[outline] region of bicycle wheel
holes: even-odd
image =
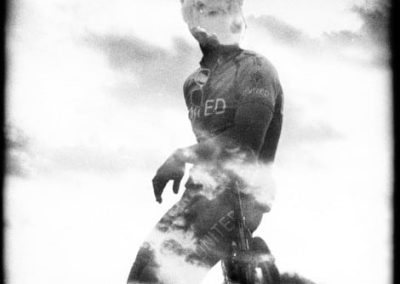
[[[274,262],[274,258],[271,254],[269,249],[265,242],[259,237],[251,238],[250,250],[246,251],[239,251],[229,257],[222,262],[222,266],[224,274],[224,284],[280,284],[279,272]]]
[[[255,282],[254,284],[280,284],[280,276],[279,271],[275,264],[274,259],[267,245],[264,240],[259,237],[253,237],[251,244],[251,249],[254,253],[256,257],[255,261],[255,274],[254,278]]]

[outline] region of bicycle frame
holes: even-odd
[[[246,219],[243,212],[241,192],[239,183],[236,181],[232,189],[233,204],[236,232],[236,237],[234,242],[232,242],[230,255],[222,261],[222,269],[223,271],[225,284],[279,284],[279,272],[274,264],[274,259],[265,243],[259,238],[253,238],[252,234],[246,224]],[[260,269],[259,274],[256,269]],[[262,243],[260,246],[260,239]]]
[[[227,260],[233,268],[236,273],[234,277],[238,277],[240,284],[253,284],[255,280],[254,277],[255,266],[254,266],[250,252],[250,243],[252,236],[250,231],[246,225],[246,219],[243,213],[242,201],[239,183],[235,182],[233,190],[233,198],[235,226],[237,230],[236,239],[232,244],[232,248],[231,253]],[[227,267],[225,267],[225,261],[222,261],[222,267],[226,284],[232,284],[238,282],[232,282],[231,277],[233,275],[228,275]]]

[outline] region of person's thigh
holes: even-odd
[[[235,222],[232,201],[227,191],[211,199],[202,194],[202,190],[187,189],[181,200],[177,203],[162,217],[148,237],[139,251],[135,262],[130,273],[128,283],[190,283],[200,283],[206,274],[218,261],[226,256],[234,239]],[[250,229],[254,230],[261,220],[262,213],[251,212],[251,206],[247,206],[245,201],[245,209]]]

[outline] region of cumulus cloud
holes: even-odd
[[[165,50],[160,47],[147,43],[144,41],[134,37],[125,37],[113,35],[111,34],[107,36],[98,36],[93,34],[88,36],[87,41],[105,52],[109,57],[109,61],[112,67],[119,68],[129,67],[135,65],[145,64],[163,57],[167,55]]]
[[[263,15],[258,17],[252,16],[248,17],[247,21],[249,26],[254,26],[260,28],[271,36],[275,39],[289,45],[297,47],[297,46],[308,42],[310,39],[307,35],[300,30],[289,24],[273,16],[269,15]]]
[[[127,72],[133,76],[136,80],[136,84],[126,82],[127,86],[131,87],[126,89],[129,94],[125,94],[125,99],[129,95],[130,100],[140,100],[139,96],[151,95],[152,99],[161,100],[163,104],[175,103],[179,101],[183,102],[182,87],[185,79],[196,67],[201,55],[198,49],[179,38],[175,38],[173,42],[174,49],[162,48],[151,44],[138,38],[110,35],[98,35],[92,34],[85,39],[87,43],[102,52],[106,56],[111,67],[118,71]],[[165,96],[156,96],[161,93]]]
[[[360,15],[364,22],[361,32],[365,37],[376,44],[380,46],[387,46],[388,42],[389,24],[389,7],[385,5],[381,7],[374,10],[369,10],[365,8],[361,7],[355,7],[354,10],[356,12]]]
[[[21,176],[25,176],[28,172],[28,162],[30,154],[29,149],[29,140],[22,130],[12,125],[8,124],[5,128],[5,135],[6,157],[6,173],[10,175]]]
[[[390,58],[389,51],[389,38],[388,40],[390,6],[384,1],[370,7],[358,5],[353,7],[350,11],[355,14],[361,19],[362,23],[361,27],[357,30],[351,29],[344,29],[336,31],[323,32],[321,36],[312,37],[300,29],[286,22],[271,15],[251,16],[248,19],[249,26],[257,29],[259,33],[266,35],[279,44],[295,48],[295,52],[304,52],[311,53],[316,51],[335,55],[342,60],[354,61],[362,63],[368,62],[374,64],[381,65],[385,65]],[[360,58],[360,54],[368,54],[367,58],[364,57]]]
[[[297,274],[293,273],[283,273],[282,275],[281,273],[280,283],[283,284],[315,284],[315,283]]]
[[[380,1],[378,6],[373,9],[369,9],[361,7],[354,7],[354,11],[360,15],[364,22],[364,24],[361,30],[361,34],[366,38],[366,40],[375,45],[379,52],[378,56],[379,56],[381,60],[388,60],[389,54],[389,32],[390,10],[391,9],[390,4],[386,1]]]
[[[314,120],[310,124],[310,120],[305,112],[307,112],[307,108],[297,107],[288,98],[288,102],[286,106],[285,119],[285,124],[293,126],[286,133],[286,138],[283,142],[286,144],[282,147],[289,146],[295,144],[297,145],[305,143],[306,144],[312,141],[312,142],[321,143],[338,139],[342,138],[343,134],[335,126],[327,120],[322,119],[324,118]]]
[[[377,65],[387,65],[390,59],[389,40],[389,22],[390,8],[389,4],[383,1],[378,4],[371,7],[359,6],[355,6],[352,8],[352,12],[358,15],[362,20],[362,27],[357,31],[344,30],[335,32],[325,33],[323,37],[327,44],[331,45],[335,48],[359,48],[359,53],[368,52],[372,57],[371,63]]]

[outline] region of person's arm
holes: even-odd
[[[206,161],[210,162],[229,158],[229,150],[235,148],[249,157],[257,155],[265,139],[265,135],[273,115],[272,108],[261,99],[255,98],[254,100],[241,104],[236,111],[234,123],[234,126],[228,129],[216,136],[203,141],[197,144],[184,148],[179,149],[173,153],[173,157],[181,162],[194,164],[201,163]]]
[[[162,203],[161,195],[164,189],[169,180],[173,180],[173,192],[178,194],[180,183],[184,175],[185,163],[198,164],[196,163],[213,162],[225,159],[230,158],[229,149],[237,149],[249,158],[258,153],[262,145],[267,130],[273,114],[270,107],[255,99],[255,101],[243,104],[238,107],[235,117],[235,125],[217,136],[213,137],[194,145],[176,150],[157,171],[156,175],[153,179],[153,187],[157,202]],[[234,155],[238,155],[236,150]]]
[[[276,77],[270,74],[271,69],[256,63],[243,70],[244,75],[240,83],[239,90],[241,94],[241,99],[235,113],[234,126],[226,130],[218,135],[191,146],[179,149],[174,152],[158,170],[153,180],[154,193],[158,202],[161,202],[161,195],[165,187],[169,180],[173,180],[173,192],[178,193],[180,183],[184,173],[185,163],[195,164],[200,163],[220,161],[224,159],[230,158],[230,150],[238,150],[249,158],[256,156],[260,150],[264,141],[267,130],[272,118],[275,101],[275,83]],[[235,155],[237,155],[237,151],[234,151]]]

